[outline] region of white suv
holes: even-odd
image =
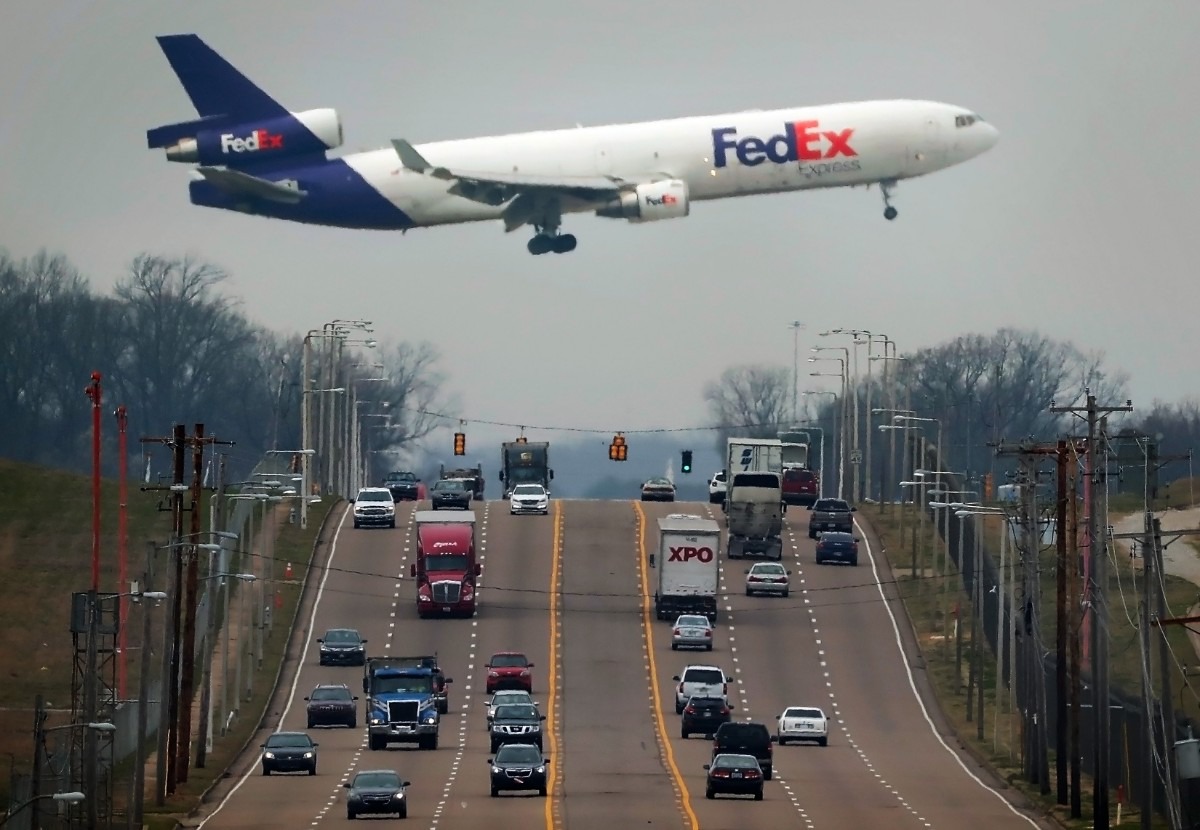
[[[708,485],[710,503],[722,503],[725,499],[727,488],[727,479],[725,471],[719,471],[710,478]]]
[[[390,489],[383,487],[369,487],[360,489],[353,502],[353,524],[356,529],[365,526],[386,526],[395,529],[395,504]]]
[[[677,714],[681,714],[692,696],[715,697],[728,701],[727,684],[734,681],[731,676],[727,676],[720,667],[709,665],[687,665],[681,674],[673,677],[677,683],[675,694],[675,706]]]

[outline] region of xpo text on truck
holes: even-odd
[[[651,565],[657,572],[655,583],[655,612],[658,620],[671,619],[682,613],[704,614],[714,623],[717,619],[717,599],[719,564],[720,529],[715,521],[697,516],[684,514],[672,514],[658,520],[659,532],[658,548]]]

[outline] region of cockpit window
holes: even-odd
[[[955,117],[955,126],[958,128],[967,127],[977,122],[982,122],[984,121],[983,117],[974,113],[969,114],[959,115]]]

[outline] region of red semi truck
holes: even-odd
[[[473,511],[455,512],[425,510],[415,514],[417,544],[416,549],[416,560],[410,567],[410,575],[416,580],[418,613],[421,618],[458,616],[472,617],[476,610],[476,579],[482,572],[478,560],[475,535],[475,517]]]

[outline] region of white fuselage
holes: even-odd
[[[465,173],[521,175],[557,180],[579,177],[611,177],[636,183],[667,179],[685,180],[692,201],[810,189],[887,183],[928,174],[973,158],[993,146],[999,136],[994,127],[963,107],[927,101],[896,100],[848,103],[766,111],[757,110],[638,123],[576,128],[427,143],[415,147],[431,165]],[[449,182],[402,167],[396,152],[390,148],[349,155],[342,160],[419,226],[498,219],[503,209],[450,194]],[[595,210],[594,203],[564,201],[563,212]]]

